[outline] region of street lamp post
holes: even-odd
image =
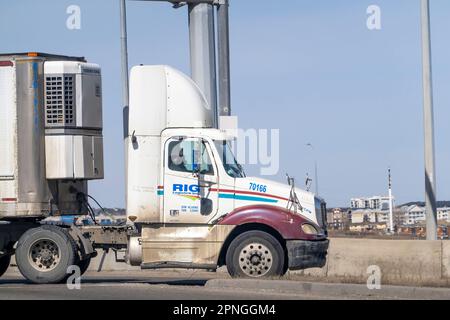
[[[128,67],[128,60],[127,37],[127,31],[126,8],[126,0],[119,0],[120,14],[120,29],[121,51],[121,67],[122,89],[122,99],[123,121],[124,156],[125,158],[124,160],[125,168],[127,168],[128,156],[128,149],[126,141],[128,137],[129,127],[129,90]],[[128,177],[127,170],[125,170],[125,185],[127,185]],[[127,200],[127,191],[125,191],[125,204]]]
[[[434,130],[433,107],[432,84],[431,48],[430,31],[430,23],[429,0],[421,0],[421,22],[422,44],[423,89],[424,130],[425,175],[425,189],[426,211],[426,230],[427,240],[437,240],[437,219],[436,196],[435,164],[434,151]]]
[[[318,195],[319,193],[318,175],[318,169],[317,160],[314,147],[311,143],[308,143],[307,146],[308,146],[312,149],[313,153],[314,161],[314,176],[315,194]]]
[[[393,204],[392,189],[391,170],[389,167],[388,172],[388,185],[389,203],[389,233],[393,234],[394,232],[394,228],[393,209]]]

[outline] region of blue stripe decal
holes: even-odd
[[[278,202],[278,200],[265,198],[253,196],[249,196],[241,195],[230,194],[220,193],[219,196],[219,198],[230,199],[242,200],[249,201],[257,201],[270,203],[274,203]],[[164,190],[157,190],[157,195],[164,195]]]
[[[231,199],[241,200],[254,201],[259,201],[263,202],[274,203],[278,202],[278,200],[265,198],[252,196],[248,196],[231,194],[220,193],[219,196],[219,198]]]

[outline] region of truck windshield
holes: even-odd
[[[236,160],[231,150],[229,143],[225,140],[215,140],[214,142],[217,150],[219,154],[225,170],[230,177],[237,178],[241,178],[246,177],[242,167]]]

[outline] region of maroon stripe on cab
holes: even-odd
[[[13,62],[11,61],[0,61],[0,67],[11,67],[13,66]]]

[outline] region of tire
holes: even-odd
[[[12,255],[6,255],[0,258],[0,277],[6,272],[10,264],[11,256]]]
[[[88,258],[80,261],[77,264],[80,269],[80,275],[83,275],[87,270],[89,266],[91,261],[91,257]]]
[[[256,230],[245,232],[236,237],[231,243],[226,254],[226,263],[229,274],[233,277],[256,278],[282,276],[284,273],[284,251],[279,241],[271,235],[265,232]]]
[[[66,230],[60,227],[52,225],[45,225],[40,227],[31,229],[24,233],[19,240],[16,251],[16,263],[21,273],[25,278],[34,283],[59,283],[64,281],[71,275],[67,273],[67,268],[72,265],[77,265],[78,259],[77,247],[75,242]]]

